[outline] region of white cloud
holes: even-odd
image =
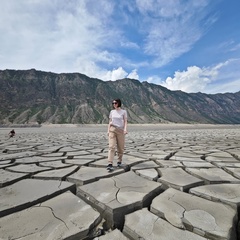
[[[240,63],[240,58],[235,58],[237,59],[230,59],[223,64],[219,69],[219,73],[215,81],[211,82],[208,87],[205,91],[207,93],[219,93],[232,92],[236,92],[240,91],[240,73],[239,69]]]
[[[218,50],[225,52],[234,52],[239,50],[240,48],[240,44],[239,42],[235,42],[235,40],[231,39],[230,40],[223,42],[218,46]]]
[[[114,69],[111,71],[102,71],[100,79],[105,80],[110,80],[114,81],[119,79],[128,78],[135,79],[139,80],[139,77],[136,69],[133,70],[129,73],[126,72],[123,68],[124,67],[120,67],[116,69]]]
[[[29,1],[25,0],[21,1],[10,1],[4,0],[1,3],[0,18],[0,58],[1,68],[11,68],[24,69],[33,67],[38,69],[59,72],[66,72],[78,71],[79,58],[83,58],[90,66],[93,61],[96,66],[98,61],[104,61],[108,63],[112,61],[111,55],[107,50],[103,50],[106,45],[114,47],[114,38],[118,32],[114,28],[108,29],[105,22],[112,13],[113,9],[112,5],[113,1],[102,1],[97,5],[101,10],[101,14],[92,6],[96,6],[95,2],[91,7],[91,1],[62,1],[53,1],[41,0]]]
[[[87,76],[89,76],[100,79],[104,81],[112,80],[113,81],[120,79],[126,78],[130,78],[139,80],[139,77],[136,69],[133,70],[129,73],[122,68],[124,67],[118,67],[117,69],[109,70],[108,70],[101,68],[93,62],[87,61],[81,61],[84,59],[79,59],[78,68],[78,69],[82,69],[79,71],[82,73],[88,73]]]
[[[130,41],[126,39],[122,39],[120,42],[120,45],[125,48],[138,49],[140,48],[138,44],[134,42],[130,42]]]
[[[199,0],[197,6],[195,2],[186,4],[176,0],[163,1],[143,0],[133,0],[130,4],[128,0],[123,0],[118,4],[113,0],[96,1],[92,0],[71,1],[25,0],[2,0],[0,12],[0,60],[1,68],[34,68],[58,72],[82,71],[81,65],[78,64],[80,59],[84,59],[88,66],[94,65],[105,68],[115,68],[120,65],[126,68],[136,68],[146,62],[145,58],[138,60],[130,60],[128,55],[119,51],[123,49],[130,49],[138,52],[143,50],[154,59],[151,63],[156,67],[162,66],[189,50],[194,43],[198,40],[203,33],[203,29],[198,26],[199,21],[206,15],[198,13],[206,6],[206,0]],[[134,29],[134,35],[129,34]],[[89,74],[91,71],[82,73]]]
[[[188,67],[186,71],[176,71],[173,78],[169,77],[161,83],[161,85],[171,90],[181,90],[185,92],[204,92],[208,93],[227,92],[235,92],[240,90],[240,74],[236,70],[240,63],[240,59],[231,59],[225,62],[220,63],[212,67],[205,67],[201,68],[194,66]]]
[[[181,90],[185,92],[194,92],[203,91],[208,83],[212,80],[211,79],[215,73],[213,72],[208,72],[208,70],[200,68],[196,66],[192,66],[187,68],[187,71],[179,72],[180,71],[176,72],[175,73],[173,78],[169,77],[168,77],[162,85],[166,87],[171,90]]]
[[[108,80],[106,79],[111,80],[116,80],[125,78],[127,76],[127,72],[121,67],[117,68],[119,69],[115,69],[111,71],[108,71],[104,78],[104,79]]]
[[[139,80],[139,76],[137,72],[137,69],[133,69],[135,70],[132,70],[132,72],[128,74],[127,78],[129,78]]]
[[[139,10],[143,15],[143,21],[148,23],[146,43],[144,49],[145,53],[154,57],[152,64],[156,67],[160,67],[165,65],[182,55],[184,53],[188,52],[193,46],[205,33],[209,26],[210,26],[217,20],[216,16],[207,16],[207,9],[208,1],[204,0],[200,1],[187,1],[172,0],[168,1],[140,0],[136,0]]]
[[[233,52],[240,50],[240,43],[236,44],[229,50]]]
[[[161,78],[159,76],[155,75],[149,77],[144,81],[150,82],[148,83],[161,84],[163,82]]]

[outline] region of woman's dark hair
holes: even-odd
[[[119,99],[115,99],[114,98],[113,103],[114,101],[118,103],[118,107],[121,107],[121,100]]]

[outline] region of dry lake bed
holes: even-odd
[[[199,240],[203,239],[226,240],[240,240],[239,212],[240,208],[240,125],[163,124],[135,125],[129,124],[124,157],[122,168],[116,168],[116,158],[113,172],[106,171],[108,147],[107,125],[45,125],[39,128],[15,128],[16,136],[10,139],[8,135],[10,128],[0,128],[0,239],[43,240],[55,240],[59,239],[74,240],[87,239],[104,240],[144,239],[149,240]]]

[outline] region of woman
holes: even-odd
[[[113,160],[115,155],[115,151],[117,147],[118,159],[117,166],[120,167],[122,163],[122,159],[124,150],[125,140],[125,134],[127,134],[127,114],[126,110],[121,109],[121,101],[120,99],[116,99],[112,101],[113,109],[114,110],[111,110],[109,117],[108,131],[109,141],[108,163],[107,170],[111,171],[112,169],[113,171]]]

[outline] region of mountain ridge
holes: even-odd
[[[45,123],[62,124],[66,123],[81,124],[99,124],[108,122],[109,111],[112,109],[111,102],[113,98],[120,98],[123,103],[123,107],[127,110],[130,123],[163,123],[167,122],[182,123],[200,123],[223,124],[240,124],[240,91],[233,93],[220,93],[216,94],[194,93],[187,93],[180,91],[172,91],[162,86],[151,83],[126,78],[113,81],[103,81],[96,78],[92,78],[80,73],[53,73],[31,69],[29,70],[0,70],[0,99],[1,103],[0,114],[0,124],[8,124]]]

